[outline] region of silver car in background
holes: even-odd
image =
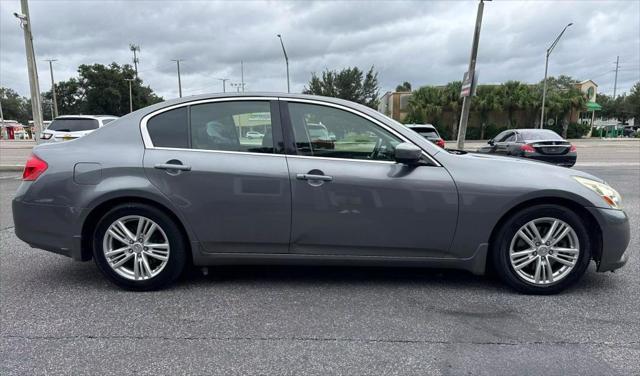
[[[333,98],[288,94],[224,94],[182,98],[142,108],[76,141],[38,145],[27,162],[21,184],[12,203],[16,235],[30,245],[83,261],[94,259],[101,272],[116,285],[133,290],[157,289],[172,283],[188,265],[249,264],[263,263],[419,266],[462,269],[481,275],[491,268],[508,285],[524,293],[548,294],[558,292],[577,282],[594,260],[600,273],[621,268],[628,259],[629,223],[618,193],[599,178],[586,173],[534,161],[442,149],[415,132],[365,106]],[[241,137],[251,126],[266,130],[261,141]],[[322,134],[334,134],[336,138],[324,139],[317,134],[318,124],[323,126]]]
[[[56,142],[73,140],[86,135],[107,124],[119,117],[108,115],[65,115],[55,118],[41,134],[40,139],[46,142]]]

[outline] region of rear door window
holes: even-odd
[[[151,118],[147,124],[147,129],[153,144],[156,147],[189,148],[188,119],[188,107],[182,107],[163,112]]]
[[[231,151],[261,153],[274,153],[274,146],[271,113],[269,101],[224,101],[195,105],[191,106],[191,144],[193,149],[225,151]]]
[[[98,120],[94,119],[82,118],[65,118],[63,119],[56,119],[49,125],[48,129],[50,130],[64,132],[72,132],[92,130],[98,129],[99,125]]]

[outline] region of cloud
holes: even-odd
[[[97,63],[131,63],[130,42],[141,45],[139,72],[145,82],[166,99],[178,96],[174,58],[181,58],[183,91],[186,95],[221,91],[222,85],[218,78],[229,78],[233,82],[240,82],[240,61],[244,61],[244,78],[249,91],[286,91],[286,74],[283,55],[276,34],[281,33],[289,55],[293,91],[301,91],[313,72],[356,65],[364,69],[376,66],[383,90],[392,90],[399,82],[408,81],[416,86],[460,80],[467,67],[477,6],[475,1],[413,2],[360,1],[340,2],[231,1],[227,2],[175,1],[30,1],[30,8],[42,92],[49,89],[47,57],[59,59],[54,66],[56,80],[64,80],[76,75],[77,65]],[[494,1],[486,3],[477,65],[481,83],[498,83],[513,79],[535,83],[543,78],[545,51],[565,24],[574,23],[552,53],[549,66],[549,75],[567,74],[579,79],[594,79],[605,93],[613,93],[613,61],[620,55],[621,67],[618,78],[618,93],[626,91],[640,78],[640,1],[607,2],[605,6],[583,1]],[[11,13],[20,9],[19,1],[3,0],[0,4],[0,84],[28,95],[28,84],[22,31]]]

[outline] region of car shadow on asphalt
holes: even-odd
[[[329,286],[362,287],[400,287],[405,286],[414,288],[418,285],[430,289],[467,290],[494,292],[516,293],[502,284],[494,275],[477,276],[465,271],[449,269],[439,269],[416,267],[370,267],[348,266],[285,266],[257,265],[209,266],[206,276],[199,267],[190,267],[170,289],[190,289],[198,287],[208,288],[217,286],[240,285],[254,286],[258,284],[306,287]],[[53,262],[40,269],[36,278],[49,286],[102,290],[119,290],[102,276],[93,262]],[[616,288],[617,275],[609,273],[596,273],[593,264],[578,284],[565,293],[603,293]]]

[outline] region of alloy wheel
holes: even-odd
[[[103,239],[103,252],[108,265],[119,275],[129,280],[148,280],[158,275],[166,267],[170,253],[170,247],[168,239],[164,231],[157,223],[146,217],[137,215],[128,215],[115,220],[108,228]]]
[[[566,277],[576,265],[580,254],[580,244],[575,230],[567,223],[557,218],[545,217],[532,220],[523,225],[514,235],[510,244],[509,255],[511,266],[517,275],[525,281],[537,285],[549,285],[557,283]]]

